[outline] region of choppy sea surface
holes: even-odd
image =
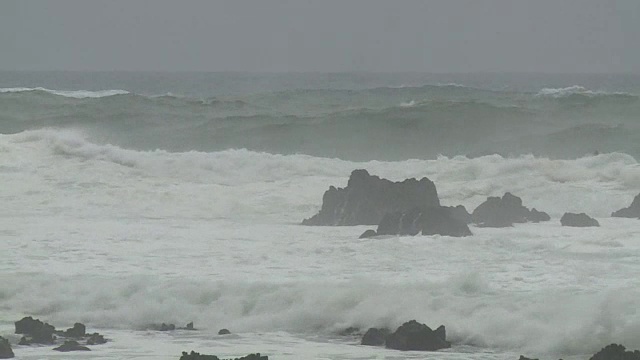
[[[222,356],[239,356],[258,351],[274,359],[517,359],[520,354],[543,358],[586,359],[602,347],[614,341],[634,350],[640,347],[640,220],[611,218],[611,212],[627,206],[640,191],[640,77],[628,75],[567,75],[291,74],[29,73],[0,72],[0,335],[10,338],[18,359],[176,359],[187,349]],[[520,224],[507,229],[471,228],[474,236],[463,238],[436,236],[357,238],[367,227],[308,227],[299,223],[319,210],[324,192],[331,185],[345,187],[351,170],[361,168],[392,181],[425,176],[434,181],[443,205],[464,205],[471,211],[487,198],[509,191],[523,199],[524,205],[548,212],[553,219],[546,224]],[[453,348],[435,353],[403,352],[359,345],[360,337],[339,335],[347,327],[396,327],[412,318],[434,327],[444,323]],[[112,341],[81,354],[58,354],[49,347],[18,346],[12,323],[28,314],[64,329],[80,321]],[[600,221],[600,228],[566,228],[558,222],[564,212],[585,212]],[[192,320],[199,331],[156,332],[144,329],[150,324],[171,323],[182,326]],[[228,328],[233,335],[216,335],[220,328]]]

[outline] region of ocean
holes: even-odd
[[[520,354],[545,359],[587,359],[603,346],[615,342],[640,350],[640,220],[609,217],[611,212],[627,206],[640,191],[640,75],[513,74],[329,74],[0,72],[0,332],[11,341],[17,359],[178,359],[184,350],[234,358],[258,351],[272,359],[517,359]],[[396,181],[425,176],[435,182],[442,205],[464,205],[470,212],[488,197],[510,192],[522,198],[525,206],[549,212],[552,221],[499,229],[472,227],[472,237],[420,236],[387,236],[358,239],[367,226],[321,227],[299,225],[318,211],[328,186],[344,187],[353,169],[366,169],[372,174]],[[340,334],[347,328],[396,327],[413,318],[432,327],[444,324],[453,348],[436,352],[403,352],[359,345],[361,336]],[[111,340],[87,353],[56,353],[48,346],[19,346],[13,322],[31,315],[64,330],[79,321]],[[601,222],[598,228],[563,228],[558,221],[564,212],[585,212]],[[150,331],[149,324],[173,323],[180,327],[192,321],[199,331]],[[216,334],[225,327],[232,335]]]

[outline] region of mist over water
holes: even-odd
[[[0,268],[0,334],[11,334],[14,321],[29,314],[65,328],[79,320],[115,340],[97,355],[106,358],[136,357],[136,349],[170,360],[188,347],[211,353],[246,354],[248,348],[276,355],[275,359],[322,358],[418,358],[425,355],[356,346],[359,340],[336,335],[347,327],[395,326],[414,318],[433,327],[444,324],[454,348],[438,354],[453,359],[515,359],[521,353],[536,357],[584,358],[611,341],[634,349],[640,347],[639,293],[640,221],[610,217],[611,212],[629,205],[640,190],[639,144],[640,80],[631,77],[500,75],[457,76],[409,74],[278,75],[224,74],[14,74],[0,80],[0,200],[0,253],[6,254]],[[487,198],[509,191],[522,198],[525,206],[549,212],[552,222],[495,229],[472,227],[473,237],[428,236],[357,239],[366,227],[300,227],[300,221],[316,213],[329,186],[345,187],[351,170],[358,168],[394,181],[425,176],[435,182],[442,205],[464,205],[470,212]],[[171,322],[181,326],[191,321],[202,330],[194,335],[159,335],[139,330],[151,323]],[[585,212],[599,220],[601,227],[593,229],[561,228],[558,219],[565,212]],[[230,327],[235,337],[220,340],[215,334],[219,328]],[[23,358],[43,358],[49,349],[33,348]]]

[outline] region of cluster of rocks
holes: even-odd
[[[359,238],[366,238],[381,235],[440,235],[461,237],[473,235],[468,225],[473,224],[479,227],[509,227],[518,223],[551,221],[550,216],[545,212],[525,207],[519,197],[507,192],[501,197],[489,197],[470,214],[462,204],[454,207],[441,206],[435,185],[432,181],[425,177],[419,180],[412,178],[398,183],[369,174],[366,170],[359,169],[352,172],[345,188],[337,188],[332,186],[325,192],[319,213],[308,219],[303,220],[302,225],[338,226],[343,225],[378,225],[376,230],[371,229],[364,232]],[[568,213],[564,214],[560,220],[561,226],[580,227],[600,226],[598,221],[583,213]],[[631,217],[640,218],[640,194],[635,198],[630,206],[613,213],[613,217]]]
[[[362,338],[361,344],[371,346],[385,346],[386,348],[405,351],[436,351],[441,349],[450,348],[451,344],[446,339],[446,331],[443,325],[439,326],[436,330],[433,330],[426,325],[418,322],[415,320],[411,320],[398,327],[396,331],[392,333],[389,329],[369,328]]]
[[[193,322],[189,322],[185,327],[176,327],[176,325],[171,323],[169,324],[164,323],[158,324],[151,324],[144,328],[146,329],[144,330],[162,331],[187,330],[195,330]]]
[[[91,350],[87,346],[103,344],[107,342],[103,335],[97,333],[87,334],[85,325],[81,323],[75,323],[73,327],[66,330],[57,330],[54,326],[29,316],[15,322],[15,333],[23,335],[17,345],[54,345],[58,344],[58,339],[63,338],[65,342],[52,350],[64,352],[73,351],[87,351]],[[0,359],[12,358],[14,355],[10,344],[8,340],[0,337]]]
[[[218,357],[214,355],[207,355],[198,353],[194,351],[189,352],[191,353],[183,352],[182,351],[182,355],[179,360],[225,360]],[[259,352],[254,354],[250,354],[243,357],[231,359],[225,359],[228,360],[268,360],[268,356],[262,355]]]

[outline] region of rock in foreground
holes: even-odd
[[[24,345],[27,344],[53,344],[55,340],[54,336],[55,327],[47,323],[44,323],[38,319],[34,319],[30,316],[15,322],[15,333],[25,335],[21,340],[20,344]]]
[[[634,199],[629,207],[621,209],[612,213],[612,217],[638,218],[640,218],[640,194],[638,194]]]
[[[53,349],[53,350],[62,352],[81,351],[91,351],[88,347],[80,345],[77,341],[73,340],[68,340],[64,342],[64,344],[60,346]]]
[[[522,205],[522,199],[508,192],[501,198],[497,197],[488,197],[486,201],[479,205],[472,213],[472,219],[474,223],[481,227],[509,227],[516,223],[537,222],[550,220],[549,214],[534,209],[530,210]]]
[[[600,227],[598,221],[583,213],[575,214],[577,213],[565,213],[562,217],[560,221],[562,226],[577,227]]]
[[[405,323],[401,326],[393,333],[386,338],[386,348],[406,351],[410,350],[419,351],[434,351],[446,348],[450,348],[451,344],[441,337],[446,333],[443,325],[434,331],[424,324],[418,323],[415,319]]]
[[[346,188],[336,188],[332,186],[325,192],[320,212],[312,217],[303,221],[302,225],[322,225],[327,226],[350,225],[378,225],[386,213],[403,212],[416,208],[425,208],[440,205],[435,184],[425,177],[420,180],[413,178],[398,182],[394,182],[371,175],[365,170],[361,169],[352,171]]]
[[[14,358],[14,354],[8,340],[0,336],[0,359],[5,359]]]

